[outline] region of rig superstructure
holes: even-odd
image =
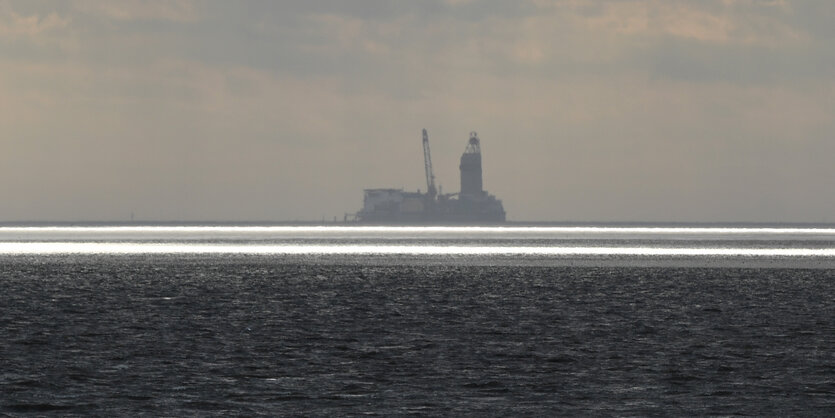
[[[423,128],[422,135],[427,192],[407,192],[400,188],[364,189],[364,207],[356,215],[356,220],[365,223],[397,224],[420,223],[499,223],[505,221],[505,212],[501,201],[483,189],[481,147],[477,132],[471,132],[466,148],[460,159],[460,193],[441,194],[436,187],[432,164],[428,132]]]

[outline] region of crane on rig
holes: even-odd
[[[422,133],[423,137],[423,146],[425,166],[425,171],[427,186],[427,190],[429,198],[434,200],[437,194],[435,183],[435,178],[433,173],[430,150],[429,143],[429,139],[428,134],[426,129],[423,129]]]

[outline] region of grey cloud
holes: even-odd
[[[762,46],[734,45],[708,45],[701,42],[679,39],[668,39],[647,51],[646,57],[650,76],[655,79],[669,79],[696,82],[727,82],[740,85],[796,82],[802,80],[808,81],[830,79],[835,71],[835,51],[825,48],[802,47],[794,48],[777,48]]]
[[[339,0],[313,0],[294,2],[254,1],[244,5],[215,0],[206,7],[216,16],[244,15],[250,18],[265,17],[281,20],[298,16],[319,15],[336,15],[376,21],[387,20],[404,16],[413,16],[425,18],[446,16],[464,20],[481,20],[491,17],[511,18],[534,15],[542,9],[535,2],[523,0],[510,2],[499,0],[486,0],[463,2],[452,2],[441,0],[416,1],[408,0],[361,0],[348,2]]]
[[[740,86],[790,84],[810,82],[829,82],[835,72],[835,51],[820,44],[781,48],[751,45],[713,45],[694,40],[666,38],[646,45],[628,46],[630,53],[614,56],[601,55],[595,58],[580,58],[554,51],[547,51],[548,57],[533,65],[522,64],[504,55],[485,56],[486,60],[480,61],[478,70],[503,77],[531,77],[547,80],[563,80],[567,82],[578,78],[607,77],[630,74],[640,74],[651,80],[673,80],[696,83],[708,83],[725,82]]]

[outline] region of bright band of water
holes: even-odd
[[[236,254],[285,255],[499,255],[564,256],[603,256],[610,255],[633,256],[700,256],[757,257],[835,257],[835,248],[815,249],[793,248],[668,248],[646,247],[540,247],[522,246],[512,247],[490,246],[424,246],[390,245],[258,245],[200,244],[117,243],[44,242],[0,242],[0,254],[15,255],[76,254]]]
[[[574,226],[556,227],[522,226],[518,227],[502,226],[488,227],[466,226],[457,227],[451,226],[269,226],[97,226],[43,226],[41,227],[0,227],[0,234],[9,233],[35,234],[42,233],[177,233],[213,233],[224,234],[228,233],[269,234],[298,233],[323,234],[334,233],[381,233],[379,232],[428,234],[443,233],[488,234],[518,233],[555,234],[767,234],[792,234],[835,235],[835,228],[782,228],[760,227],[612,227]]]

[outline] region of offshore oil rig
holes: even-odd
[[[364,223],[399,224],[451,223],[497,223],[505,221],[505,213],[501,200],[483,190],[480,141],[476,132],[471,132],[466,148],[460,159],[460,193],[441,194],[435,184],[435,177],[433,173],[428,132],[423,128],[422,135],[427,192],[407,192],[400,188],[364,189],[364,206],[356,215],[356,221]]]

